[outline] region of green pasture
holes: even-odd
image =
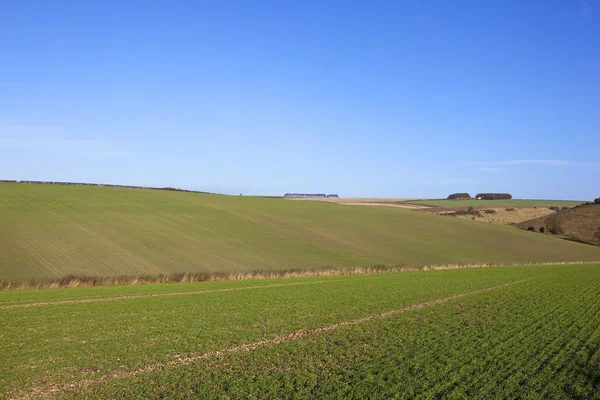
[[[257,281],[205,283],[0,292],[0,398],[87,398],[91,399],[198,398],[516,398],[598,398],[600,350],[600,264],[506,267]],[[310,332],[282,342],[274,340],[301,331]],[[365,317],[405,309],[401,312],[372,320]],[[238,350],[222,353],[213,352],[233,348]],[[410,306],[426,304],[414,310]]]

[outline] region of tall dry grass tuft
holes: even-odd
[[[21,290],[67,288],[103,286],[121,286],[125,285],[185,283],[209,281],[274,279],[279,278],[322,277],[335,276],[371,274],[414,271],[431,271],[453,269],[513,266],[555,265],[578,264],[594,264],[599,262],[565,261],[561,262],[499,264],[497,263],[467,264],[426,265],[420,266],[396,266],[378,265],[372,266],[338,267],[329,266],[313,269],[258,270],[246,272],[235,271],[229,272],[181,272],[169,274],[132,276],[131,275],[107,276],[72,275],[56,278],[43,278],[19,281],[0,280],[0,290]]]

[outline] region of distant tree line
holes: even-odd
[[[111,187],[120,188],[142,189],[149,190],[161,190],[172,191],[185,192],[196,193],[211,194],[213,193],[199,191],[187,190],[177,188],[169,187],[155,187],[139,186],[121,185],[109,184],[87,183],[70,182],[48,181],[11,180],[0,180],[0,183],[28,184],[41,184],[62,185],[85,186]]]
[[[471,199],[471,196],[467,193],[453,193],[448,196],[447,199],[452,200],[466,200]]]
[[[282,197],[287,198],[338,198],[340,197],[336,194],[322,194],[324,193],[317,194],[297,193],[287,193]]]
[[[475,196],[476,199],[489,200],[497,200],[508,199],[512,199],[512,195],[508,193],[480,193]]]

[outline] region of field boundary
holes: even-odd
[[[433,306],[461,298],[495,290],[519,284],[528,281],[526,279],[486,288],[480,289],[426,302],[416,304],[396,310],[371,315],[362,318],[337,323],[317,328],[294,331],[288,334],[252,343],[248,343],[198,355],[180,358],[176,360],[154,364],[144,367],[128,371],[115,373],[92,379],[87,379],[65,383],[56,384],[41,388],[36,388],[18,399],[29,399],[53,395],[66,391],[74,391],[92,385],[139,375],[170,367],[177,367],[186,366],[205,359],[217,358],[231,354],[249,352],[266,346],[279,344],[296,340],[349,326],[353,326],[376,320],[384,319],[392,316]]]
[[[290,278],[319,277],[372,274],[399,272],[429,271],[474,268],[557,265],[594,264],[600,264],[600,261],[578,261],[537,262],[491,263],[463,264],[417,265],[410,266],[400,265],[392,266],[386,265],[343,267],[326,267],[307,269],[257,270],[246,272],[184,272],[168,274],[150,275],[91,276],[85,275],[70,275],[62,277],[12,281],[0,279],[0,291],[10,291],[106,286],[127,286],[149,284],[169,284],[217,281],[254,280]]]
[[[123,185],[100,183],[68,182],[58,181],[43,181],[21,180],[0,180],[0,183],[25,185],[29,184],[42,185],[67,186],[77,186],[100,187],[114,188],[131,189],[153,190],[162,191],[169,191],[191,193],[207,194],[212,195],[218,195],[215,193],[202,191],[188,190],[179,188],[169,187],[137,186],[127,185]]]

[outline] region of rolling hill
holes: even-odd
[[[544,232],[551,234],[555,234],[568,239],[576,240],[591,244],[600,245],[600,204],[586,204],[574,208],[562,210],[548,215],[520,223],[516,225],[522,229],[526,229],[533,227],[534,230],[539,231],[543,228]]]
[[[316,202],[289,201],[274,199],[118,188],[22,184],[0,184],[0,279],[15,280],[81,274],[91,275],[156,274],[186,271],[248,271],[260,269],[278,269],[385,264],[417,265],[450,263],[584,261],[600,261],[600,248],[506,227],[387,207],[357,207]]]

